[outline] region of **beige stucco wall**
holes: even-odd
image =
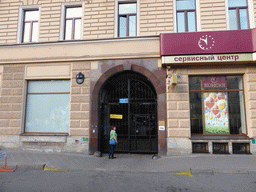
[[[117,8],[115,7],[117,4],[115,0],[88,0],[84,1],[74,0],[68,0],[64,1],[60,0],[2,0],[0,4],[0,44],[13,44],[17,42],[19,16],[19,11],[20,7],[26,8],[26,6],[39,6],[41,11],[40,19],[39,42],[59,41],[61,38],[61,20],[62,4],[75,3],[82,3],[84,7],[83,28],[82,39],[97,39],[114,38],[117,25],[116,13]],[[139,0],[139,14],[138,12],[139,24],[139,36],[159,35],[161,33],[170,33],[175,32],[175,1],[169,0]],[[201,31],[222,30],[227,30],[226,9],[225,0],[216,0],[212,1],[204,0],[196,1],[199,5],[197,10],[198,20],[197,25],[201,27]],[[255,11],[256,7],[256,4],[254,0],[249,6],[254,6],[251,10],[252,19],[256,17]]]
[[[256,137],[256,68],[254,67],[248,67],[246,71],[246,74],[244,78],[246,86],[245,88],[246,90],[245,94],[246,108],[247,125],[249,136],[252,137]]]
[[[0,134],[3,135],[17,135],[21,133],[22,120],[23,100],[23,94],[25,86],[24,78],[25,66],[23,65],[5,65],[7,66],[3,66],[3,72],[1,76],[2,78],[1,96],[0,99]]]
[[[206,0],[200,0],[200,5],[201,25],[201,30],[204,31],[212,31],[225,30],[227,29],[226,16],[226,11],[225,0],[216,0],[212,1]]]
[[[119,59],[144,58],[160,58],[159,52],[160,52],[159,37],[146,38],[131,38],[119,41],[115,40],[110,40],[106,41],[100,40],[96,41],[87,41],[68,43],[64,42],[60,43],[48,43],[44,44],[36,43],[28,46],[22,45],[0,46],[0,78],[1,89],[0,94],[0,147],[20,148],[29,150],[52,151],[77,152],[88,152],[89,142],[88,143],[89,133],[89,118],[90,79],[91,69],[98,68],[98,62],[103,60],[119,58]],[[46,79],[71,79],[70,96],[70,105],[69,132],[68,136],[56,136],[50,135],[42,136],[34,134],[24,134],[26,95],[26,85],[28,80],[43,80]],[[76,83],[76,75],[81,72],[85,75],[85,79],[84,83],[80,85]]]

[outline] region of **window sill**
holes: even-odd
[[[61,143],[65,143],[67,142],[67,138],[68,134],[42,134],[27,133],[19,135],[21,136],[21,142],[38,142],[36,143],[41,142],[39,143],[46,142]]]
[[[200,134],[196,135],[191,135],[191,140],[248,140],[249,142],[250,138],[246,135],[207,135]]]

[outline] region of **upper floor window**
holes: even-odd
[[[136,2],[132,2],[130,3],[119,3],[118,6],[118,36],[121,37],[132,36],[136,36],[137,34],[137,12],[137,7]]]
[[[22,42],[36,42],[38,41],[39,31],[39,10],[24,10],[23,15],[23,23],[22,38]]]
[[[249,28],[248,19],[248,11],[247,1],[245,0],[228,0],[228,6],[229,12],[228,10],[229,16],[229,20],[230,28],[231,30],[235,30],[248,29]]]
[[[82,8],[81,6],[79,7],[66,7],[65,10],[65,26],[64,35],[65,33],[64,39],[67,40],[81,39],[82,30],[81,32],[82,26]]]
[[[196,24],[195,5],[195,0],[176,0],[176,4],[177,22],[177,32],[195,32],[196,30]]]

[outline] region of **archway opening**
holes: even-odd
[[[157,109],[157,94],[151,82],[144,76],[138,73],[130,71],[125,71],[111,76],[103,85],[100,91],[99,100],[99,134],[98,138],[99,146],[101,152],[107,152],[109,149],[109,135],[112,124],[117,127],[118,140],[118,144],[116,148],[116,152],[133,153],[158,153],[158,148]]]

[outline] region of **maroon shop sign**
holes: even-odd
[[[204,89],[211,88],[227,88],[227,77],[225,76],[205,76],[207,77],[203,77],[202,80],[202,84]]]
[[[215,31],[183,33],[168,33],[160,35],[160,52],[161,56],[182,55],[210,54],[233,53],[252,53],[256,51],[256,29],[249,29],[250,30]]]

